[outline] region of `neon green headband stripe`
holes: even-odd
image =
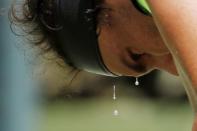
[[[140,4],[143,9],[144,10],[145,10],[151,14],[151,11],[146,1],[147,0],[137,0],[137,1],[139,4],[139,6]]]

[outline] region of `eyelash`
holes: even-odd
[[[96,22],[98,31],[97,29],[97,34],[99,37],[100,33],[100,27],[104,25],[110,26],[110,12],[113,10],[111,9],[100,4],[101,5],[97,5],[95,10]]]
[[[97,13],[97,20],[98,24],[109,24],[110,17],[110,13],[111,9],[109,8],[101,7]]]

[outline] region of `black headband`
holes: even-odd
[[[101,55],[99,48],[98,41],[98,37],[96,32],[97,26],[96,16],[95,12],[96,6],[95,0],[53,0],[53,5],[51,8],[48,4],[49,1],[45,0],[27,0],[31,11],[37,12],[40,19],[43,24],[51,31],[55,31],[56,33],[57,40],[61,45],[66,63],[68,60],[70,64],[80,69],[90,72],[103,75],[116,77],[117,76],[108,70],[103,61]],[[42,12],[46,7],[50,13],[51,10],[56,16],[55,21],[59,24],[55,26],[50,26],[44,18],[44,14],[49,12]]]
[[[63,29],[59,31],[58,36],[59,41],[61,44],[63,48],[65,55],[69,61],[71,61],[74,66],[80,69],[99,74],[110,76],[116,76],[116,75],[109,71],[105,65],[101,57],[100,51],[98,45],[98,37],[96,33],[96,17],[94,13],[95,5],[95,1],[93,0],[58,0],[59,8],[59,18],[61,18],[61,22],[63,25]]]

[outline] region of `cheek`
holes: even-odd
[[[157,29],[154,25],[147,24],[139,22],[139,24],[137,24],[132,22],[128,24],[119,24],[123,26],[120,26],[112,28],[110,33],[113,40],[119,45],[121,45],[125,47],[125,48],[129,48],[143,52],[154,54],[160,54],[167,53],[169,52],[160,35]]]
[[[147,64],[150,60],[150,59],[146,61],[136,62],[129,57],[125,50],[126,48],[137,49],[140,51],[147,51],[144,53],[150,53],[157,54],[161,53],[168,52],[168,51],[162,40],[156,27],[151,17],[145,16],[139,13],[140,12],[133,11],[133,9],[129,9],[123,8],[125,10],[121,10],[119,7],[119,9],[115,11],[110,14],[110,19],[107,21],[110,23],[102,25],[99,27],[100,31],[99,41],[99,45],[102,57],[105,64],[112,72],[116,74],[137,75],[142,74],[152,69],[153,62],[149,65]]]
[[[111,36],[114,41],[115,42],[119,44],[126,46],[124,47],[129,47],[134,48],[139,50],[140,49],[144,51],[156,53],[163,53],[168,52],[168,50],[165,45],[160,35],[158,30],[155,25],[152,18],[148,16],[145,16],[134,11],[134,14],[132,11],[129,15],[129,13],[116,13],[112,14],[112,16],[110,22],[111,23],[108,29]]]
[[[99,38],[99,45],[101,53],[104,63],[108,68],[111,71],[116,74],[119,74],[136,76],[147,71],[146,68],[145,64],[141,63],[137,63],[133,61],[131,57],[129,56],[128,52],[125,51],[125,47],[124,44],[123,44],[116,42],[120,40],[120,38],[115,38],[111,31],[106,28],[102,28]]]
[[[101,29],[100,27],[100,34],[98,39],[99,43],[100,52],[104,63],[108,68],[110,71],[116,74],[120,73],[121,72],[117,69],[121,69],[122,66],[119,60],[120,57],[122,53],[121,46],[117,46],[117,44],[113,41],[115,40],[111,39],[111,36],[107,28],[106,27],[102,27]]]

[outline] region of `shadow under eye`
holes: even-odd
[[[134,61],[138,61],[142,56],[142,54],[131,54],[130,56]]]
[[[126,49],[127,53],[129,56],[131,60],[131,61],[126,60],[125,58],[121,58],[121,60],[125,66],[126,66],[130,69],[133,70],[138,73],[145,73],[147,70],[146,66],[142,63],[141,64],[140,59],[146,54],[136,54],[132,52],[131,51],[130,49]],[[132,61],[134,62],[131,62]]]
[[[133,70],[138,73],[143,73],[147,71],[146,67],[145,66],[145,65],[140,64],[142,63],[131,63],[125,60],[126,59],[121,59],[121,60],[125,66],[126,65],[129,69]]]

